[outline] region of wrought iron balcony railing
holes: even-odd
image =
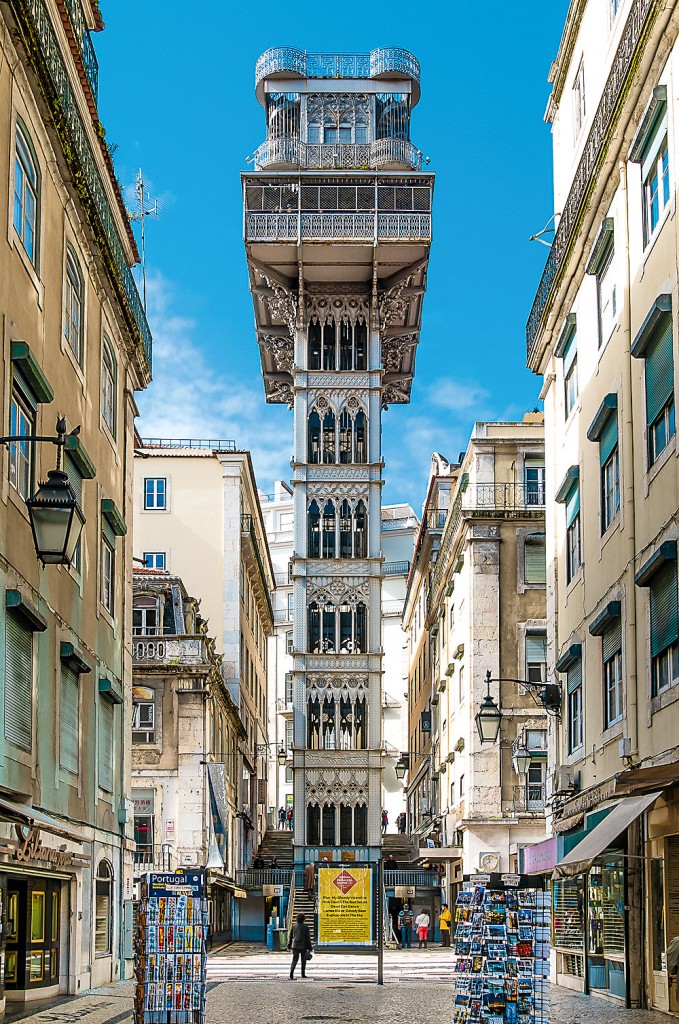
[[[389,167],[420,170],[422,165],[422,154],[410,141],[398,139],[381,139],[369,143],[351,144],[347,143],[327,144],[306,143],[288,136],[265,140],[255,152],[254,157],[256,170],[274,166],[284,166],[305,169],[378,169]]]
[[[500,511],[543,511],[545,506],[545,489],[543,484],[501,483],[485,483],[470,486],[466,492],[463,507],[480,510],[485,509]]]
[[[662,0],[633,0],[628,18],[596,111],[569,194],[566,200],[527,323],[527,364],[532,369],[537,370],[536,358],[539,344],[556,288],[564,273],[585,212],[593,193],[593,180],[600,171],[605,152],[614,136],[614,130],[622,111],[624,97],[629,78],[638,65],[638,49],[648,37],[647,25],[651,17],[655,18],[663,5]]]
[[[273,620],[275,624],[280,624],[290,622],[292,619],[292,613],[285,609],[275,609],[273,615]]]
[[[36,41],[35,52],[29,51],[37,74],[54,111],[54,123],[69,163],[74,173],[96,235],[103,243],[109,276],[125,311],[128,323],[142,345],[146,362],[150,374],[152,355],[152,339],[145,313],[125,252],[102,179],[76,99],[55,31],[43,0],[12,0],[20,22],[26,27],[27,34]]]
[[[544,813],[545,807],[545,786],[541,784],[535,784],[527,783],[523,785],[514,786],[512,790],[512,809],[514,812],[539,814]]]
[[[262,213],[245,213],[245,241],[259,242],[266,241],[320,241],[324,242],[341,241],[392,241],[429,242],[431,238],[431,214],[404,214],[376,215],[372,213],[312,213],[292,214]]]
[[[66,5],[76,41],[79,48],[82,61],[93,96],[96,104],[98,91],[98,64],[90,33],[87,27],[82,7],[81,0],[66,0]]]
[[[430,532],[441,532],[445,525],[448,513],[448,509],[428,508],[425,514],[426,529]]]
[[[391,74],[409,77],[415,84],[420,82],[420,65],[416,58],[406,50],[396,47],[377,48],[368,54],[336,54],[308,53],[293,47],[277,47],[266,50],[259,58],[256,65],[255,80],[256,87],[267,77],[286,73],[303,78],[351,79],[360,78],[379,78]]]
[[[396,870],[385,870],[384,875],[385,887],[390,888],[396,886],[415,886],[421,888],[439,888],[441,883],[438,872],[422,869],[398,869]],[[435,860],[436,851],[432,848],[432,860]]]
[[[265,885],[280,885],[289,886],[291,880],[292,870],[288,868],[266,868],[262,869],[252,869],[238,870],[236,873],[236,883],[246,889],[258,889]]]
[[[403,600],[393,600],[391,601],[383,601],[381,606],[382,616],[398,616],[402,615],[404,604]]]
[[[182,448],[225,451],[236,452],[236,442],[229,439],[201,439],[179,438],[152,438],[146,437],[141,439],[143,447],[152,448]]]

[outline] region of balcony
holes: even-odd
[[[409,560],[383,562],[382,571],[383,576],[404,575],[408,575],[411,564]]]
[[[615,131],[622,113],[630,79],[640,65],[639,51],[650,37],[649,22],[655,20],[664,5],[660,0],[633,0],[608,77],[575,173],[570,191],[564,205],[526,327],[527,349],[527,365],[538,373],[540,344],[556,291],[565,273],[578,235],[581,231],[588,207],[592,204],[595,180],[601,173],[605,155],[611,146],[622,141],[623,131]],[[608,181],[608,176],[603,174],[601,181]]]
[[[133,857],[135,875],[140,875],[149,872],[169,872],[173,870],[173,859],[171,846],[167,844],[160,844],[156,846],[149,846],[137,844]]]
[[[263,885],[280,885],[289,886],[291,881],[292,870],[284,868],[266,868],[262,869],[255,869],[237,870],[236,877],[237,884],[245,889],[261,889]]]
[[[197,666],[207,664],[209,660],[206,643],[207,638],[203,636],[138,635],[133,638],[132,650],[133,662],[139,665],[154,665]]]
[[[326,144],[306,143],[289,136],[266,140],[254,153],[255,170],[269,169],[294,168],[310,170],[350,170],[354,169],[373,170],[420,170],[422,165],[422,153],[410,141],[399,139],[380,139],[369,143],[351,144]]]
[[[273,620],[274,624],[282,624],[287,623],[292,621],[292,613],[286,609],[275,609],[273,615]]]
[[[413,106],[419,98],[420,65],[416,58],[406,50],[398,47],[384,47],[373,50],[368,54],[343,54],[309,53],[293,47],[277,47],[266,50],[257,61],[255,75],[255,88],[261,103],[263,98],[263,88],[259,88],[264,79],[301,79],[308,78],[331,79],[381,79],[386,78],[411,79],[413,94]]]
[[[426,530],[431,533],[440,533],[445,526],[446,518],[448,513],[448,509],[428,508],[425,513],[425,520]]]
[[[400,869],[398,870],[386,870],[384,873],[385,887],[390,888],[397,886],[414,886],[420,888],[440,888],[440,877],[438,872],[421,869]],[[429,851],[433,859],[435,859],[436,850]]]
[[[98,87],[98,64],[90,33],[87,27],[82,7],[81,0],[66,0],[66,5],[72,28],[74,37],[79,50],[86,77],[96,104],[97,101]]]
[[[495,512],[540,512],[544,514],[545,504],[545,490],[544,485],[536,483],[483,483],[469,486],[462,507],[473,510],[491,510]]]
[[[400,600],[393,600],[391,601],[383,601],[381,609],[383,617],[400,616],[402,615],[404,605],[404,601]]]
[[[186,448],[190,449],[235,452],[236,450],[236,441],[228,439],[202,439],[180,438],[154,438],[146,437],[141,439],[143,448]]]
[[[378,215],[371,213],[324,213],[281,214],[271,213],[265,214],[245,213],[245,242],[275,241],[280,242],[360,242],[371,243],[375,238],[379,241],[429,242],[431,238],[431,214],[408,214]]]
[[[503,810],[516,814],[526,814],[543,815],[545,810],[545,784],[535,784],[528,783],[512,787],[512,799],[510,807],[504,807],[503,801]]]

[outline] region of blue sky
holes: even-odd
[[[411,139],[429,156],[436,175],[433,243],[411,406],[395,406],[384,415],[385,502],[408,500],[418,511],[424,497],[432,450],[454,460],[466,444],[475,419],[516,418],[538,405],[539,380],[525,369],[525,323],[548,250],[528,238],[546,224],[552,212],[551,137],[543,116],[549,91],[547,73],[557,50],[568,0],[525,0],[521,3],[371,3],[346,0],[340,5],[275,0],[258,5],[206,0],[190,5],[178,0],[101,0],[106,30],[94,37],[100,65],[100,114],[109,142],[118,145],[114,163],[132,204],[134,176],[142,166],[152,194],[161,201],[161,217],[147,221],[148,315],[154,335],[154,384],[139,398],[141,435],[229,438],[252,451],[259,487],[268,492],[275,477],[289,478],[293,415],[285,407],[265,405],[242,240],[240,171],[265,134],[264,112],[253,95],[256,57],[269,46],[290,44],[313,52],[366,52],[379,45],[401,45],[417,55],[422,67],[422,96],[413,116]]]

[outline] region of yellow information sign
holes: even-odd
[[[318,913],[318,945],[338,945],[367,946],[373,944],[373,872],[371,868],[350,865],[338,867],[318,867],[319,898]]]

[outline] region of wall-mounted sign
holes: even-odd
[[[174,820],[169,819],[165,821],[165,831],[167,835],[173,835],[175,831],[175,824]]]
[[[263,895],[266,899],[266,897],[279,897],[283,895],[283,885],[270,885],[263,885],[262,888]]]
[[[7,839],[0,844],[0,853],[5,853],[13,860],[20,862],[47,862],[53,867],[75,866],[80,867],[87,865],[92,860],[90,856],[67,850],[65,844],[58,849],[43,845],[40,835],[40,828],[16,824],[15,829],[17,836],[16,840]]]
[[[414,898],[416,895],[416,886],[395,886],[395,898]]]

